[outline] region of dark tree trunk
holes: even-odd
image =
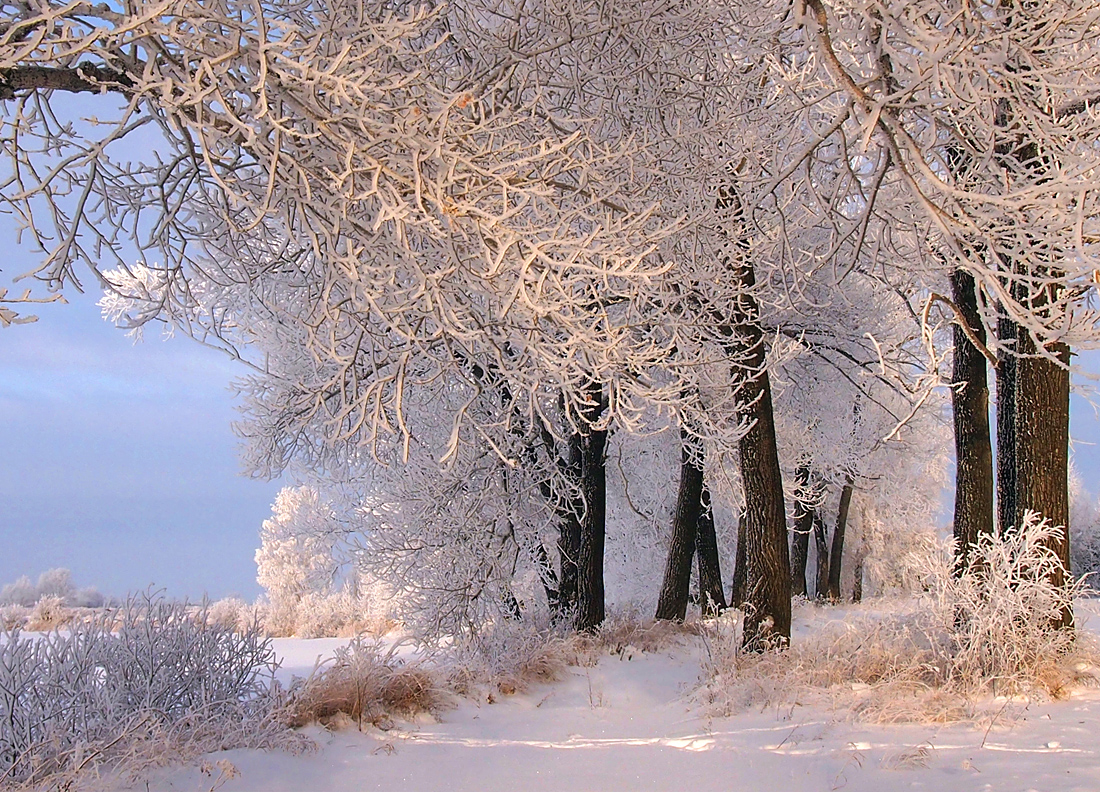
[[[800,492],[800,496],[796,496],[794,507],[794,523],[791,541],[791,578],[792,596],[807,596],[806,570],[808,557],[810,535],[812,528],[814,507],[805,500],[804,493]],[[800,488],[806,488],[809,482],[809,471],[801,466],[796,473]]]
[[[829,557],[829,568],[826,598],[833,602],[839,602],[841,595],[840,590],[844,541],[853,489],[850,478],[844,485],[841,492],[837,519],[832,538],[832,545]]]
[[[746,507],[745,519],[746,601],[744,640],[746,650],[757,651],[789,643],[791,619],[790,569],[782,478],[777,452],[770,384],[765,364],[765,351],[755,298],[747,288],[740,301],[745,307],[743,332],[749,341],[744,385],[739,394],[745,417],[751,422],[751,428],[739,442],[740,460]],[[754,277],[749,267],[742,279],[750,289],[754,284]]]
[[[735,553],[735,561],[733,578],[731,584],[730,603],[732,607],[743,609],[746,598],[747,565],[745,550],[745,524],[744,515],[740,515],[738,519],[737,536],[737,545]]]
[[[1037,511],[1053,525],[1063,527],[1062,537],[1052,547],[1062,562],[1066,573],[1070,570],[1069,542],[1068,455],[1070,377],[1069,370],[1069,347],[1060,343],[1051,344],[1049,349],[1067,369],[1048,359],[1034,356],[1035,347],[1030,338],[1021,334],[1021,350],[1026,356],[1017,360],[1016,405],[1016,480],[1021,518],[1024,510]],[[1072,610],[1068,607],[1061,615],[1057,626],[1071,627],[1073,622]],[[1065,575],[1059,570],[1052,581],[1056,585],[1065,585]]]
[[[698,560],[699,591],[703,617],[708,617],[717,615],[727,608],[724,595],[716,533],[710,494],[704,479],[701,497],[701,508],[696,535],[696,552]]]
[[[578,602],[579,562],[584,509],[583,474],[583,458],[584,438],[578,433],[574,433],[569,440],[568,458],[565,469],[567,482],[574,490],[573,496],[559,507],[558,515],[559,525],[558,550],[560,567],[558,593],[559,615],[563,617],[571,615],[575,618]]]
[[[996,483],[998,527],[1003,532],[1019,525],[1016,476],[1016,385],[1018,361],[1015,355],[1019,338],[1019,329],[1016,323],[1006,316],[1000,316],[998,323],[998,338],[1002,345],[1007,345],[1012,351],[1002,350],[999,355],[996,376],[997,478]]]
[[[766,366],[766,349],[756,293],[755,269],[748,252],[748,242],[743,225],[742,207],[734,186],[726,183],[721,191],[716,207],[728,218],[727,245],[723,263],[736,278],[739,292],[729,307],[728,322],[718,326],[718,330],[732,359],[731,378],[740,407],[740,418],[751,427],[738,443],[740,467],[745,499],[744,532],[745,576],[744,647],[752,652],[789,644],[791,618],[790,567],[782,476],[776,444],[770,380]]]
[[[577,556],[578,573],[576,627],[582,631],[594,631],[605,619],[605,599],[603,571],[606,525],[606,478],[605,455],[607,431],[593,429],[603,410],[603,387],[597,383],[590,387],[588,396],[590,404],[584,417],[588,426],[581,443],[581,470],[584,513],[581,523],[580,540]]]
[[[852,603],[860,603],[862,599],[863,588],[864,555],[862,551],[857,556],[854,568],[854,576],[852,594]]]
[[[1012,412],[1013,435],[1010,460],[998,461],[998,469],[1012,465],[1012,483],[1011,521],[1001,525],[1021,526],[1025,511],[1035,511],[1064,531],[1051,547],[1062,561],[1063,569],[1056,572],[1051,582],[1063,586],[1069,564],[1068,449],[1069,433],[1070,349],[1066,344],[1033,335],[1005,319],[1015,334],[1017,357],[1015,363],[1012,387],[1005,390],[1011,394]],[[1003,261],[1017,277],[1011,287],[1011,295],[1034,316],[1046,322],[1052,318],[1051,307],[1057,303],[1064,273],[1057,264],[1063,256],[1060,250],[1047,244],[1038,243],[1023,229],[1017,240],[1025,251]],[[993,150],[1010,173],[1020,174],[1024,185],[1047,182],[1056,165],[1051,152],[1019,130],[1028,128],[1027,120],[1017,117],[1012,102],[1006,98],[996,105],[996,123],[1003,131]],[[1072,628],[1073,622],[1072,608],[1067,607],[1054,622],[1055,627]],[[1005,24],[1012,24],[1016,13],[1030,14],[1032,10],[1011,8]],[[1030,71],[1030,63],[1008,63],[1009,68]],[[998,440],[998,454],[1003,453]],[[1002,424],[998,414],[998,431]]]
[[[696,551],[697,529],[700,516],[703,484],[703,470],[697,453],[693,455],[692,438],[681,429],[681,455],[680,478],[671,537],[662,586],[659,596],[656,614],[657,619],[683,621],[686,616],[692,561]]]
[[[829,570],[829,547],[827,539],[827,530],[824,522],[819,514],[815,511],[812,518],[814,539],[816,548],[816,567],[815,598],[820,600],[825,596],[828,588]]]
[[[964,329],[957,324],[953,327],[954,347],[952,402],[956,458],[956,491],[954,509],[955,569],[957,574],[967,567],[970,547],[977,542],[979,536],[991,534],[994,526],[993,462],[989,427],[987,370],[985,356],[974,346]],[[951,277],[953,298],[974,336],[984,345],[986,341],[985,331],[978,311],[975,282],[969,273],[956,268]]]

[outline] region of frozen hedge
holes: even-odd
[[[205,606],[198,610],[153,594],[133,596],[117,611],[98,614],[85,621],[41,636],[26,636],[18,628],[0,632],[0,785],[58,786],[90,766],[132,774],[142,767],[213,750],[237,747],[263,747],[294,742],[279,717],[282,696],[273,676],[277,665],[272,645],[255,626],[240,631],[210,622]]]

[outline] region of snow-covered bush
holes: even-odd
[[[29,609],[24,606],[16,604],[0,605],[0,630],[11,630],[24,627],[29,617]]]
[[[46,595],[40,597],[31,610],[27,620],[26,629],[33,631],[49,631],[62,626],[72,620],[73,616],[72,611],[66,608],[62,597],[55,595]]]
[[[40,575],[36,586],[39,599],[46,597],[55,597],[63,601],[71,599],[75,592],[70,570],[63,568],[55,568],[45,571]]]
[[[31,787],[50,781],[60,786],[75,772],[105,767],[133,773],[145,766],[217,749],[296,744],[279,721],[282,698],[274,684],[275,656],[270,643],[253,628],[240,633],[211,624],[204,608],[196,618],[185,603],[168,602],[159,594],[131,597],[117,614],[98,614],[61,632],[56,630],[38,638],[25,636],[17,629],[0,634],[0,785],[18,782]]]
[[[207,609],[207,617],[210,624],[220,628],[234,631],[247,629],[251,622],[250,617],[250,606],[241,599],[234,597],[229,597],[210,603]]]
[[[392,626],[377,596],[362,595],[356,596],[347,590],[332,594],[306,594],[297,605],[294,634],[303,638],[336,637],[352,637],[365,633],[382,634]]]
[[[920,597],[891,604],[880,601],[793,643],[788,651],[760,654],[742,653],[737,613],[727,614],[706,632],[711,659],[710,677],[700,689],[700,697],[723,713],[766,702],[822,699],[874,720],[953,720],[973,716],[975,704],[992,695],[1061,696],[1072,683],[1096,683],[1100,669],[1100,650],[1088,635],[1055,626],[1081,589],[1080,581],[1056,586],[1051,577],[1060,570],[1060,561],[1050,546],[1059,529],[1029,512],[1019,532],[983,537],[971,552],[968,568],[959,577],[952,574],[954,555],[951,543],[929,543],[924,552],[909,557],[913,575],[926,590]]]

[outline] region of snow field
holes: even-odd
[[[151,779],[150,789],[207,791],[213,784],[227,792],[319,792],[357,790],[488,792],[632,792],[636,790],[866,790],[925,789],[943,792],[980,790],[1057,792],[1100,789],[1100,689],[1077,689],[1065,700],[1042,703],[1011,700],[989,701],[992,717],[978,724],[930,725],[871,725],[852,721],[843,713],[805,705],[769,706],[725,718],[709,718],[690,695],[699,683],[705,650],[698,639],[685,639],[667,650],[644,655],[627,647],[619,654],[605,654],[594,667],[570,667],[564,680],[510,696],[484,692],[476,699],[459,699],[456,708],[384,731],[371,727],[328,730],[314,725],[304,731],[318,743],[318,751],[300,756],[244,750],[209,755],[205,775],[198,767],[162,770]],[[308,674],[316,661],[346,642],[339,639],[302,640],[278,639],[274,644],[284,663],[279,675]],[[798,633],[804,635],[844,615],[844,609],[799,608]],[[1096,601],[1081,601],[1076,610],[1086,629],[1095,630],[1100,622]]]

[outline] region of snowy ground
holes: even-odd
[[[627,659],[609,655],[593,668],[572,668],[570,679],[519,695],[462,703],[433,722],[408,723],[387,732],[310,730],[321,750],[305,757],[237,750],[209,757],[228,760],[241,775],[231,779],[203,776],[196,769],[166,771],[152,780],[149,789],[242,792],[316,792],[366,790],[482,792],[624,790],[784,790],[978,790],[1055,792],[1100,789],[1100,690],[1081,690],[1065,701],[1032,705],[988,729],[975,727],[873,726],[848,722],[826,711],[803,707],[764,710],[721,719],[705,718],[683,698],[700,677],[699,648],[693,645]],[[284,674],[308,673],[317,657],[331,652],[339,640],[305,641],[279,640],[275,646],[284,658]],[[1077,614],[1100,613],[1096,603],[1082,603]],[[1100,616],[1094,614],[1086,628],[1100,630]]]

